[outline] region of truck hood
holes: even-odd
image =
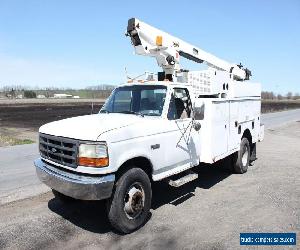
[[[98,114],[82,116],[64,119],[46,124],[40,127],[39,132],[42,133],[56,136],[60,136],[74,139],[96,141],[101,134],[111,130],[119,128],[128,126],[137,122],[142,121],[143,117],[135,115],[121,114],[111,114]]]

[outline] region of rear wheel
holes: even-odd
[[[248,139],[244,137],[245,138],[242,138],[239,151],[233,154],[233,168],[235,173],[242,174],[246,172],[247,172],[249,164],[250,158],[250,145]]]
[[[129,233],[137,229],[143,225],[147,220],[151,205],[151,200],[152,196],[151,185],[148,175],[140,168],[132,168],[123,174],[119,179],[116,184],[114,193],[112,197],[107,201],[108,217],[111,224],[114,228],[123,233]]]

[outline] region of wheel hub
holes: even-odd
[[[135,218],[140,214],[143,209],[144,205],[144,192],[142,188],[143,187],[141,187],[137,185],[133,185],[126,194],[125,197],[125,201],[124,210],[126,214],[130,219],[134,219]]]
[[[248,157],[248,148],[246,147],[244,147],[244,148],[243,152],[244,150],[242,157],[242,162],[243,166],[246,166],[247,165]]]

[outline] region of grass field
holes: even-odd
[[[34,143],[34,141],[30,139],[21,139],[5,135],[0,135],[0,145],[7,146],[19,145],[28,144]]]
[[[281,111],[285,110],[294,109],[300,108],[300,100],[263,100],[262,103],[261,108],[261,112],[263,113],[267,113]]]

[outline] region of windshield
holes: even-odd
[[[144,115],[153,116],[160,116],[162,112],[167,90],[166,86],[156,85],[158,86],[137,85],[129,86],[119,87],[115,89],[100,111],[100,113],[123,113]]]

